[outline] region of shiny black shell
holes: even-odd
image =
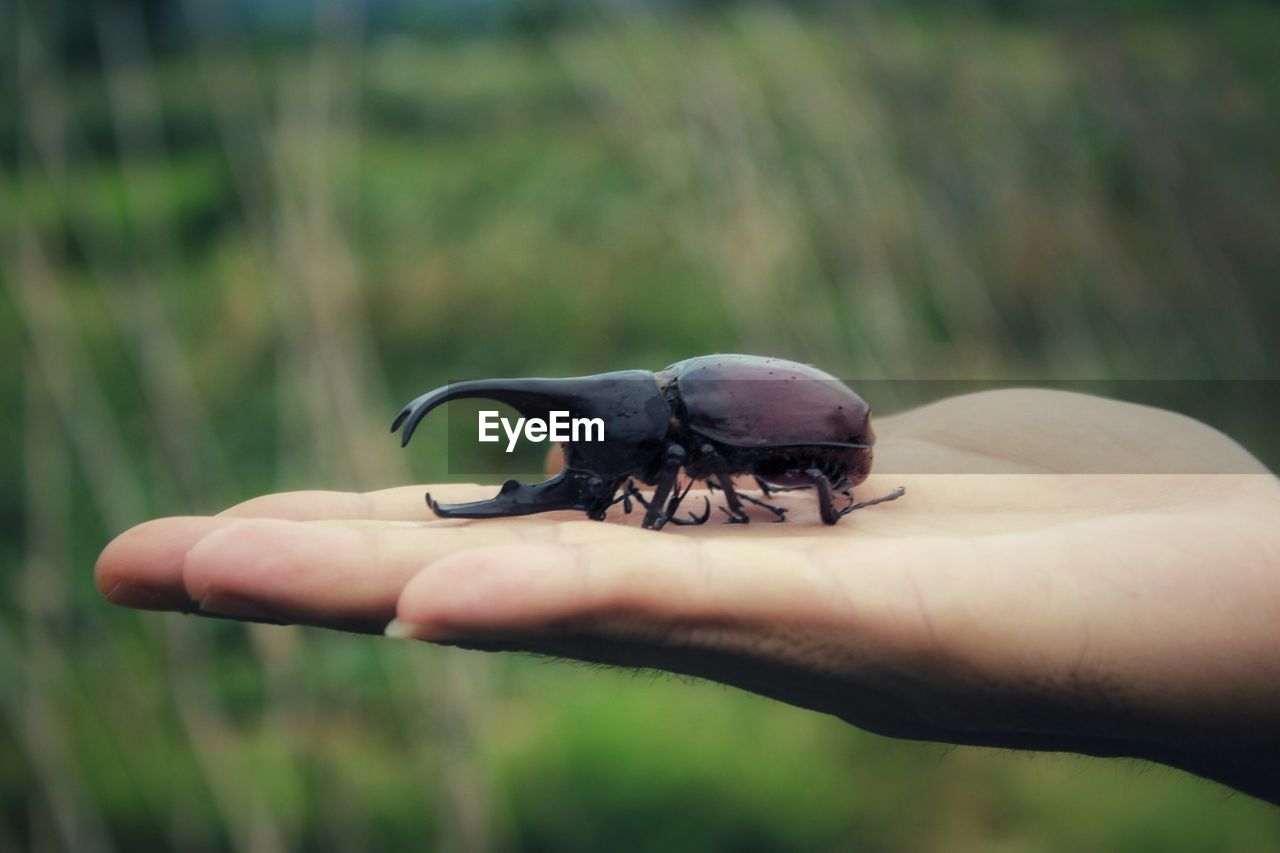
[[[709,441],[734,470],[754,473],[780,485],[800,484],[803,472],[814,467],[835,481],[845,477],[852,486],[862,482],[870,471],[874,439],[868,404],[844,383],[816,367],[782,359],[731,354],[696,357],[672,365],[655,375],[675,413],[674,427],[689,434],[680,441],[697,454],[699,440]]]

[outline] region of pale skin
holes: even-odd
[[[493,486],[407,486],[369,493],[300,492],[261,496],[212,517],[158,518],[123,533],[103,551],[96,568],[97,585],[112,604],[387,634],[490,650],[520,650],[697,675],[829,714],[884,735],[953,743],[1143,758],[1183,768],[1280,805],[1280,481],[1229,438],[1197,422],[1163,411],[1063,392],[1012,390],[962,396],[877,421],[877,471],[856,492],[864,500],[906,486],[903,499],[854,512],[833,528],[820,524],[811,492],[776,495],[790,520],[776,525],[768,512],[750,506],[751,525],[718,524],[647,531],[618,505],[603,524],[573,513],[469,521],[433,519],[422,498],[427,489],[444,501],[470,501],[493,495]],[[703,492],[694,489],[685,507],[701,511]]]

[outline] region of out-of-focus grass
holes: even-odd
[[[101,603],[89,579],[94,556],[112,533],[152,515],[212,511],[266,489],[368,487],[444,477],[444,429],[432,423],[407,455],[384,432],[401,400],[450,378],[649,367],[714,349],[769,352],[818,362],[843,376],[875,378],[1274,378],[1279,249],[1280,15],[1250,7],[1190,18],[1016,23],[958,14],[874,13],[863,7],[810,18],[758,7],[698,18],[595,15],[580,26],[527,39],[364,40],[340,15],[322,20],[308,48],[258,54],[229,20],[194,13],[192,51],[156,60],[127,12],[94,20],[107,62],[104,74],[64,69],[26,17],[16,35],[20,98],[1,129],[17,153],[0,184],[4,280],[0,441],[22,451],[2,458],[4,617],[0,641],[0,848],[111,849],[155,844],[193,850],[396,847],[579,849],[1259,850],[1280,844],[1277,812],[1172,771],[1128,764],[891,743],[817,716],[721,689],[327,634],[115,611]]]

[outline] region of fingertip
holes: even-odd
[[[118,535],[102,550],[95,564],[95,582],[101,594],[113,603],[148,609],[174,609],[190,603],[183,582],[183,566],[188,552],[203,538],[228,522],[208,517],[171,517],[148,521],[131,528]]]
[[[321,625],[366,633],[380,631],[394,614],[395,602],[406,580],[417,567],[430,560],[430,538],[415,536],[422,531],[416,524],[386,529],[266,518],[238,519],[200,541],[188,554],[182,575],[186,591],[202,612],[256,620]],[[422,561],[406,564],[410,550],[423,552]],[[398,533],[408,534],[409,539],[397,539]]]
[[[260,593],[256,587],[268,582],[276,582],[282,574],[288,576],[292,567],[301,563],[300,545],[317,543],[298,540],[296,534],[302,523],[278,518],[249,518],[227,517],[227,523],[194,543],[186,555],[182,579],[188,595],[195,601],[200,601],[214,588],[241,594]],[[309,539],[322,539],[320,551],[335,548],[331,538],[346,538],[350,533],[341,529],[312,528],[308,530]]]
[[[558,571],[575,560],[575,547],[556,543],[521,543],[474,548],[444,557],[414,576],[402,591],[397,604],[396,618],[388,628],[388,636],[438,640],[461,636],[525,631],[545,620],[555,609],[564,609],[563,572]]]

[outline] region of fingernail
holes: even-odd
[[[423,626],[397,619],[393,619],[385,628],[384,633],[388,638],[399,639],[416,639],[421,631]]]
[[[210,591],[201,599],[198,610],[201,614],[222,617],[228,617],[240,620],[280,624],[287,624],[288,620],[284,619],[278,614],[265,607],[258,602],[241,596],[214,591]]]
[[[172,591],[130,582],[118,582],[105,595],[106,601],[113,605],[137,609],[152,610],[186,610],[190,608],[191,602],[187,596]]]

